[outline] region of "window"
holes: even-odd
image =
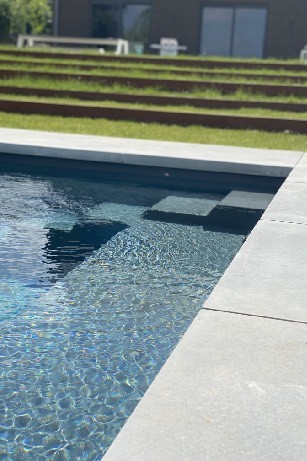
[[[128,4],[123,7],[122,17],[123,37],[128,40],[135,41],[139,41],[144,43],[148,43],[149,39],[150,17],[151,9],[149,5],[132,4]]]
[[[146,44],[149,40],[150,20],[151,7],[147,4],[123,4],[125,3],[110,4],[107,0],[103,3],[97,0],[92,5],[92,36],[97,37],[106,38],[110,37],[117,38],[124,38],[133,42],[141,42]]]
[[[263,54],[265,32],[266,18],[266,10],[263,8],[237,8],[235,11],[235,23],[233,43],[233,55],[243,57],[254,57],[261,58]]]
[[[115,6],[98,4],[94,4],[92,8],[92,37],[110,38],[108,37],[117,38],[119,35],[119,7]]]
[[[203,26],[201,44],[201,53],[211,55],[229,56],[231,51],[232,20],[233,14],[233,8],[215,8],[204,8],[203,13]]]
[[[266,8],[242,7],[204,7],[202,17],[202,29],[200,50],[201,54],[226,56],[249,57],[256,57],[261,58],[263,54],[265,35],[267,11]]]

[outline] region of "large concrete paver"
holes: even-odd
[[[307,254],[307,226],[305,225],[262,220],[257,225],[226,271],[224,275],[206,302],[206,308],[236,312],[259,316],[266,316],[291,320],[307,322],[307,272],[306,268]]]
[[[285,181],[290,182],[300,182],[307,183],[307,153],[305,153],[301,158],[296,166],[291,172]]]
[[[217,461],[250,461],[269,460],[302,461],[306,459],[307,447],[306,431],[307,417],[307,370],[304,364],[307,358],[307,325],[217,312],[201,311],[144,397],[103,459],[105,461]]]
[[[272,201],[269,207],[262,216],[262,219],[302,224],[307,224],[307,182],[305,183],[288,182],[286,181]]]
[[[0,152],[11,154],[43,156],[47,157],[106,162],[122,163],[133,165],[165,167],[170,168],[198,169],[208,171],[280,177],[286,177],[302,156],[304,152],[294,151],[280,151],[235,147],[159,141],[143,140],[109,137],[43,132],[27,130],[19,130],[0,128]]]

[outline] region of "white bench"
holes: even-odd
[[[16,47],[21,48],[25,46],[29,47],[33,47],[37,44],[48,44],[81,45],[95,45],[103,47],[104,46],[111,46],[115,47],[115,54],[128,54],[129,44],[127,40],[121,39],[105,38],[107,39],[99,38],[68,37],[52,36],[42,36],[20,34],[18,37]]]
[[[150,48],[155,49],[159,49],[160,51],[160,55],[163,56],[176,56],[178,55],[178,51],[182,50],[186,50],[188,48],[185,46],[179,46],[178,43],[177,39],[173,38],[161,38],[160,40],[160,44],[152,44],[151,43]]]

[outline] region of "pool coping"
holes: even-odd
[[[222,146],[147,140],[105,137],[86,135],[74,135],[61,133],[43,132],[27,130],[0,129],[0,152],[10,154],[28,155],[54,158],[98,162],[108,162],[127,165],[150,166],[219,172],[264,176],[286,177],[302,156],[304,152],[288,151],[279,151],[228,146]]]
[[[202,460],[214,460],[303,459],[307,447],[302,432],[307,423],[306,374],[301,360],[306,357],[307,317],[305,306],[307,295],[307,250],[303,247],[307,234],[307,208],[305,204],[307,191],[307,155],[303,152],[256,149],[112,138],[6,129],[0,129],[0,152],[4,153],[152,166],[157,166],[232,173],[281,177],[286,179],[261,219],[253,230],[183,337],[103,458],[108,461]]]

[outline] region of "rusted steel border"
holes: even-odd
[[[277,81],[286,80],[298,84],[302,83],[307,81],[307,75],[295,76],[287,74],[271,75],[266,74],[238,73],[230,73],[214,71],[201,70],[182,70],[174,69],[170,70],[166,69],[162,69],[148,68],[142,66],[132,69],[153,74],[172,74],[182,76],[196,76],[200,77],[227,78],[234,78],[232,77],[242,78],[250,80],[256,79],[260,80]],[[52,64],[55,68],[74,68],[83,71],[89,71],[93,70],[102,72],[107,71],[126,71],[128,68],[117,66],[106,66],[92,65],[77,63],[67,63],[57,62]],[[29,61],[23,59],[16,62],[8,60],[0,60],[0,65],[13,66],[20,64],[28,64],[32,68],[45,66],[49,63],[39,62],[33,62],[29,63]]]
[[[53,115],[71,117],[105,118],[111,120],[116,120],[140,122],[145,123],[158,123],[170,125],[188,126],[195,125],[218,128],[243,129],[253,129],[269,131],[286,131],[307,134],[307,125],[306,120],[284,119],[246,116],[228,115],[199,114],[184,112],[175,112],[151,110],[146,110],[119,108],[107,108],[79,105],[48,103],[5,100],[0,100],[0,111],[12,113],[30,114]]]
[[[31,51],[28,49],[23,50],[0,50],[0,54],[16,56],[25,56],[49,58],[53,57],[68,60],[77,59],[97,61],[102,62],[102,61],[115,62],[117,61],[139,63],[149,63],[163,65],[171,65],[180,66],[214,68],[219,67],[230,68],[235,67],[239,68],[254,69],[264,68],[277,70],[278,69],[283,69],[293,71],[306,71],[306,64],[278,63],[269,63],[264,60],[260,62],[252,62],[233,59],[226,61],[202,58],[171,58],[155,56],[125,56],[85,54],[76,52],[73,53],[57,52]]]
[[[124,86],[128,86],[140,88],[151,88],[156,87],[165,89],[171,91],[189,91],[193,89],[210,89],[214,88],[219,90],[224,94],[229,94],[243,88],[251,93],[260,93],[272,96],[278,96],[282,95],[287,96],[307,96],[307,86],[299,85],[271,85],[255,83],[239,82],[235,83],[225,82],[205,82],[197,80],[182,80],[160,79],[125,77],[82,74],[74,74],[34,71],[26,71],[6,69],[0,70],[0,79],[12,77],[25,76],[35,78],[43,78],[63,80],[70,79],[74,79],[82,81],[93,82],[110,85],[116,83]]]
[[[125,103],[134,103],[158,105],[165,106],[169,105],[178,106],[189,106],[199,108],[226,109],[257,108],[291,112],[307,112],[307,103],[292,103],[261,101],[252,101],[229,99],[197,98],[198,97],[178,96],[148,95],[139,95],[124,93],[100,92],[65,90],[54,90],[50,89],[9,86],[0,86],[0,94],[13,95],[47,97],[73,98],[85,101],[111,101]]]

